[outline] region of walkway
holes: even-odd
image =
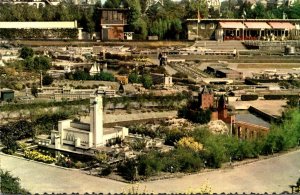
[[[264,160],[258,161],[231,169],[224,169],[176,178],[165,180],[153,181],[140,184],[139,188],[141,192],[152,193],[162,192],[171,193],[188,192],[188,188],[196,189],[206,182],[212,187],[213,192],[221,193],[222,192],[228,193],[233,192],[244,192],[248,193],[253,192],[257,193],[290,191],[288,185],[295,183],[300,176],[300,149],[277,157]],[[21,185],[33,193],[41,193],[48,192],[63,193],[61,192],[69,193],[76,192],[80,193],[89,192],[99,192],[106,193],[127,192],[131,185],[115,181],[87,175],[75,170],[67,170],[30,161],[0,154],[1,158],[1,168],[11,171],[13,175],[18,176],[21,180]]]

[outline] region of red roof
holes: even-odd
[[[243,22],[219,22],[219,23],[221,27],[222,28],[237,29],[242,29],[246,27],[241,23]]]
[[[271,25],[270,27],[266,22],[246,22],[244,23],[247,28],[250,29],[271,29]]]
[[[269,22],[269,25],[274,29],[294,29],[295,27],[294,25],[288,22]]]

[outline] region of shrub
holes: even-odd
[[[53,78],[53,77],[47,74],[47,75],[44,76],[42,80],[42,84],[47,86],[52,84],[54,79]]]
[[[112,168],[109,164],[108,166],[103,169],[102,168],[101,175],[104,176],[109,176],[107,175],[111,174],[112,170]]]
[[[136,180],[137,180],[137,164],[135,160],[133,159],[129,159],[122,163],[117,166],[117,170],[119,173],[121,175],[126,179],[131,181]]]
[[[20,182],[19,184],[20,179],[16,177],[13,177],[9,172],[1,170],[0,168],[0,173],[1,177],[0,182],[1,180],[1,190],[0,188],[1,193],[8,194],[29,194],[29,192],[28,192],[21,187]]]
[[[96,80],[107,81],[114,81],[115,79],[113,75],[111,73],[107,72],[101,72],[97,74],[94,76],[95,81]]]
[[[22,47],[20,53],[20,57],[24,59],[33,57],[34,54],[33,49],[25,46],[26,47]]]
[[[163,167],[163,166],[162,162],[158,160],[158,156],[159,154],[155,152],[150,152],[150,153],[140,156],[138,160],[138,168],[139,174],[147,177],[152,176],[161,171],[162,171]]]
[[[264,95],[264,99],[269,100],[277,100],[284,99],[289,98],[287,99],[294,98],[299,98],[299,96],[297,95],[277,95],[271,94],[269,95]]]
[[[176,146],[179,147],[186,148],[191,150],[195,152],[199,152],[199,151],[203,150],[203,145],[200,143],[196,141],[195,141],[193,137],[185,137],[181,138],[177,143]]]
[[[258,95],[254,94],[248,94],[250,95],[247,94],[243,94],[245,95],[241,95],[241,100],[244,101],[248,101],[257,100],[258,99]]]
[[[86,164],[80,161],[78,161],[74,164],[75,168],[80,169],[86,167]]]
[[[188,75],[184,73],[180,72],[178,72],[174,74],[173,73],[172,77],[181,78],[188,78]]]

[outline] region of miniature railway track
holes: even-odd
[[[169,65],[177,71],[180,72],[187,74],[190,77],[197,82],[199,82],[199,79],[203,78],[207,78],[208,76],[201,72],[198,68],[193,65],[190,67],[182,64],[174,63]]]

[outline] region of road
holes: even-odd
[[[185,193],[192,189],[199,189],[205,182],[211,187],[213,192],[219,193],[223,192],[228,193],[232,192],[261,193],[267,192],[270,193],[274,192],[279,193],[285,191],[290,191],[288,185],[295,184],[300,175],[300,150],[296,150],[279,156],[254,162],[232,168],[222,169],[176,178],[164,180],[150,181],[133,186],[142,192],[149,193],[157,193],[161,192],[170,193]],[[10,171],[14,176],[18,176],[21,180],[21,185],[32,193],[42,193],[46,192],[51,193],[69,193],[76,192],[82,194],[86,192],[90,193],[94,192],[111,193],[115,193],[128,192],[132,185],[103,178],[87,175],[77,170],[67,170],[18,158],[0,154],[1,160],[1,168]]]

